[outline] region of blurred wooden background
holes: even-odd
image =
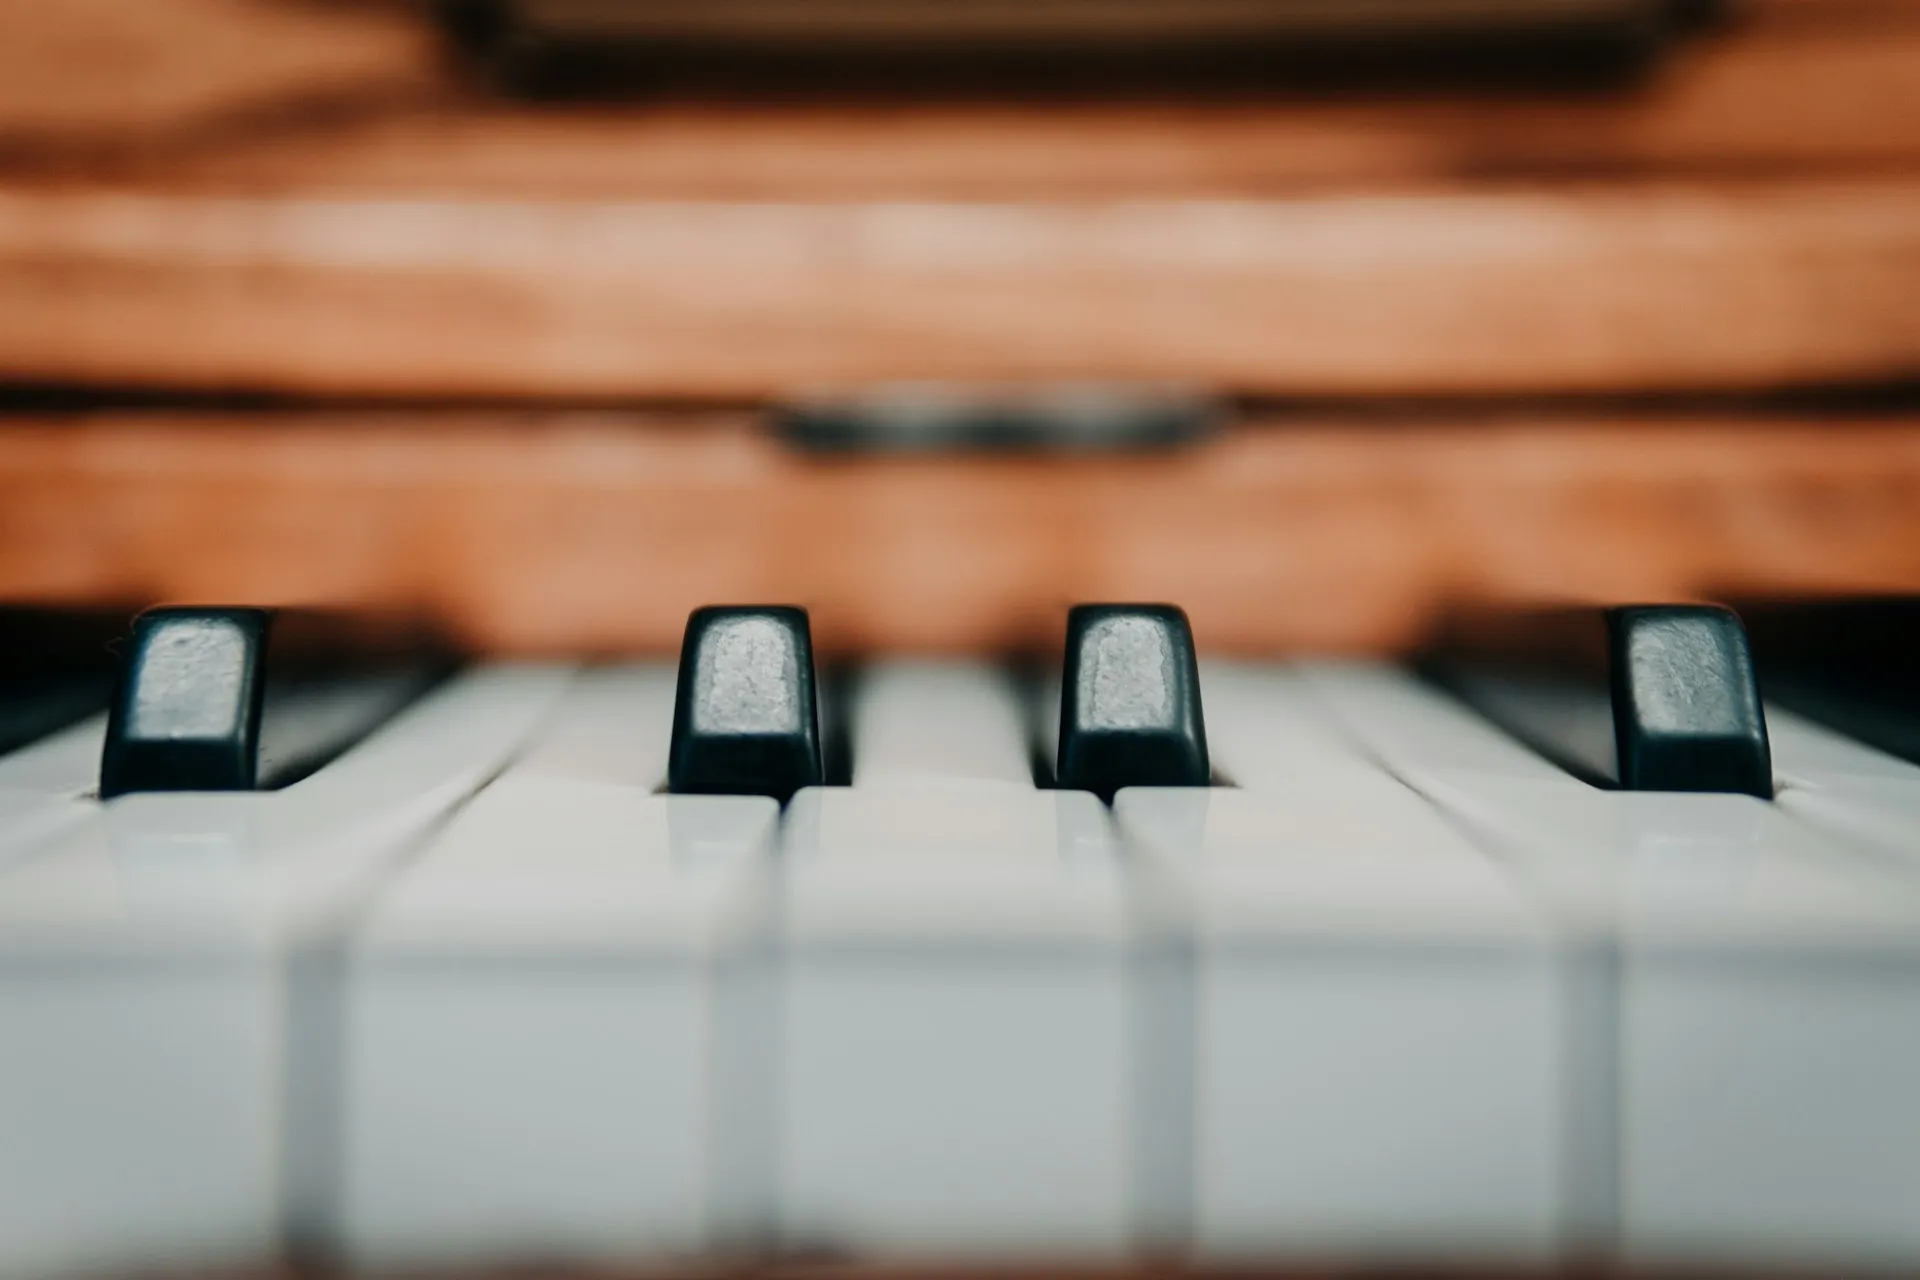
[[[1270,89],[1006,98],[668,89],[629,103],[533,106],[500,100],[454,70],[427,28],[401,6],[291,0],[0,0],[0,383],[0,596],[322,600],[430,610],[474,643],[512,651],[669,647],[693,604],[774,597],[811,604],[827,647],[967,648],[1016,644],[1071,598],[1161,597],[1187,604],[1204,644],[1240,649],[1397,647],[1446,599],[1920,589],[1920,0],[1753,0],[1627,85],[1609,90],[1381,93]],[[804,390],[907,380],[1174,379],[1247,406],[1222,436],[1175,455],[1121,458],[822,459],[798,455],[757,428],[758,407]]]

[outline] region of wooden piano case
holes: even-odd
[[[1320,77],[1012,93],[663,81],[621,101],[517,102],[483,82],[406,6],[302,0],[0,0],[0,597],[40,600],[234,599],[341,603],[428,612],[477,648],[516,653],[669,650],[695,604],[770,597],[808,603],[829,649],[968,650],[1019,647],[1074,598],[1172,598],[1186,605],[1205,646],[1248,652],[1397,649],[1446,601],[1914,589],[1920,582],[1920,10],[1912,0],[1751,0],[1630,76],[1595,85],[1343,87]],[[1195,386],[1230,406],[1224,429],[1182,449],[1104,454],[820,455],[769,433],[766,410],[798,395],[906,381],[1012,386],[1067,381]]]

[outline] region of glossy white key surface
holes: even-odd
[[[1136,1153],[1129,1061],[1128,901],[1104,807],[1089,794],[1035,791],[1026,765],[1024,709],[1002,677],[986,669],[929,669],[901,663],[875,672],[852,719],[856,786],[801,791],[786,814],[780,924],[781,1059],[779,1193],[782,1231],[793,1244],[938,1254],[1109,1253],[1127,1244]],[[956,739],[946,743],[916,692],[933,689],[969,702]]]
[[[1252,791],[1326,773],[1377,774],[1379,769],[1321,706],[1304,680],[1282,664],[1206,660],[1200,664],[1202,700],[1212,763],[1219,783]]]
[[[349,947],[341,1033],[345,1054],[334,1204],[318,1211],[336,1247],[362,1261],[443,1261],[463,1258],[656,1257],[701,1249],[752,1194],[766,1082],[728,1076],[764,1058],[765,1015],[742,986],[741,964],[764,910],[778,807],[767,798],[661,795],[675,674],[663,666],[584,673],[541,738],[467,807],[379,898]]]
[[[1607,947],[1617,974],[1608,1003],[1615,1062],[1620,1237],[1628,1255],[1647,1258],[1788,1258],[1884,1263],[1920,1260],[1920,1255],[1920,1005],[1920,902],[1895,861],[1795,815],[1791,806],[1748,797],[1608,792],[1521,767],[1489,750],[1471,716],[1395,672],[1345,670],[1317,684],[1330,705],[1387,760],[1515,868],[1574,939]],[[1460,752],[1446,749],[1448,721],[1459,727]]]
[[[90,799],[96,789],[105,729],[105,715],[91,717],[0,757],[0,863],[82,821],[93,809]]]
[[[1772,716],[1778,799],[1598,791],[1400,670],[1368,664],[1205,663],[1202,691],[1219,788],[1124,790],[1111,814],[1092,796],[1033,787],[1031,702],[994,668],[968,663],[886,663],[859,678],[849,720],[855,786],[803,790],[784,814],[768,799],[662,795],[674,690],[670,667],[489,669],[461,678],[307,779],[278,793],[92,798],[102,725],[86,721],[0,760],[0,1273],[186,1268],[269,1257],[282,1229],[364,1265],[662,1260],[742,1243],[951,1258],[1101,1257],[1189,1240],[1204,1260],[1529,1261],[1618,1242],[1630,1263],[1920,1266],[1920,770],[1781,712]]]
[[[1122,832],[1187,880],[1195,903],[1194,1219],[1198,1249],[1213,1257],[1402,1255],[1428,1259],[1551,1255],[1560,1239],[1564,1205],[1558,985],[1540,921],[1499,871],[1447,829],[1419,798],[1388,778],[1358,778],[1266,792],[1138,790],[1121,793],[1115,811]]]
[[[1120,794],[1114,812],[1123,837],[1189,901],[1194,942],[1194,1218],[1197,1247],[1207,1256],[1549,1256],[1558,1243],[1565,1211],[1558,979],[1544,918],[1502,867],[1472,845],[1424,799],[1362,755],[1295,675],[1279,666],[1209,664],[1201,673],[1215,767],[1237,789],[1133,789]]]
[[[1769,721],[1780,807],[1817,827],[1844,834],[1897,857],[1916,874],[1920,874],[1920,767],[1779,709],[1769,707]]]
[[[585,670],[576,677],[563,708],[514,762],[510,774],[519,779],[552,777],[578,783],[602,782],[631,790],[656,793],[665,787],[675,691],[674,670],[663,664],[648,663]]]
[[[1087,793],[1040,791],[1032,787],[976,788],[911,785],[807,789],[796,796],[785,819],[785,881],[782,932],[791,941],[819,938],[916,941],[934,934],[952,940],[1117,943],[1127,934],[1122,880],[1104,807]]]
[[[1831,1193],[1833,1199],[1852,1197],[1822,1221],[1828,1252],[1838,1253],[1860,1240],[1879,1243],[1878,1253],[1899,1265],[1911,1266],[1920,1254],[1920,1232],[1884,1232],[1879,1217],[1900,1212],[1888,1195],[1915,1197],[1912,1153],[1920,1138],[1911,1118],[1920,1107],[1908,1092],[1902,1110],[1882,1117],[1871,1107],[1894,1092],[1892,1076],[1911,1069],[1915,1056],[1910,1029],[1920,1017],[1911,994],[1894,1015],[1905,1020],[1888,1026],[1885,991],[1915,985],[1911,967],[1865,963],[1870,970],[1837,995],[1832,984],[1790,973],[1758,975],[1737,1001],[1722,1002],[1720,1016],[1748,1028],[1763,1052],[1792,1056],[1824,1053],[1820,1073],[1863,1101],[1849,1130],[1804,1121],[1821,1119],[1822,1112],[1785,1113],[1780,1124],[1802,1123],[1796,1136],[1809,1153],[1808,1164],[1829,1171],[1848,1190]],[[1780,709],[1769,707],[1769,727],[1778,786],[1777,805],[1816,829],[1859,841],[1893,858],[1907,875],[1920,875],[1920,768]],[[1765,1048],[1765,1038],[1784,1035],[1774,1013],[1782,1006],[1817,1001],[1822,1018],[1844,1028],[1823,1044],[1810,1044],[1792,1028],[1795,1044]],[[1793,1083],[1775,1075],[1743,1083],[1748,1108],[1781,1108]],[[1907,1042],[1871,1058],[1859,1057],[1861,1043],[1904,1035]],[[1718,1148],[1739,1155],[1752,1138],[1745,1132],[1721,1133]],[[1696,1064],[1699,1071],[1725,1070],[1709,1058]],[[1817,1256],[1824,1241],[1816,1236],[1804,1250]]]
[[[28,791],[75,798],[91,793],[97,784],[106,720],[103,713],[80,721],[29,745],[23,746],[0,758],[0,792]]]
[[[853,690],[849,732],[857,747],[853,762],[855,784],[863,786],[917,782],[985,782],[1032,788],[1028,717],[1011,682],[1001,672],[977,663],[895,662],[878,664],[862,673]]]
[[[0,866],[0,1023],[8,1027],[8,1083],[0,1104],[0,1269],[34,1272],[68,1268],[177,1265],[267,1256],[277,1242],[290,1091],[298,1092],[287,1036],[304,1015],[295,959],[339,929],[386,866],[505,761],[557,694],[565,674],[541,669],[499,669],[457,678],[315,775],[277,793],[132,795],[91,811],[66,834]]]
[[[1438,772],[1488,774],[1562,782],[1571,781],[1564,771],[1459,703],[1424,686],[1405,673],[1378,664],[1317,662],[1297,665],[1297,676],[1331,718],[1371,754],[1397,775],[1410,780]]]
[[[1782,788],[1813,790],[1855,782],[1920,783],[1920,767],[1771,704],[1766,708],[1776,784]]]

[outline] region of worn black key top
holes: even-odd
[[[133,792],[195,790],[217,791],[250,790],[256,785],[266,677],[265,652],[272,614],[262,609],[167,608],[150,611],[136,618],[110,711],[101,767],[100,794],[105,798]]]
[[[1091,791],[1109,801],[1117,790],[1132,786],[1208,786],[1211,776],[1194,647],[1188,620],[1181,609],[1168,605],[1089,604],[1074,607],[1069,613],[1063,673],[1055,782],[1062,788]]]
[[[341,658],[316,659],[315,636],[330,629],[316,619],[263,609],[193,607],[153,609],[135,620],[110,707],[100,778],[101,797],[153,791],[239,791],[274,788],[296,781],[391,717],[432,683],[444,663],[438,658],[369,653],[344,665]]]
[[[1648,605],[1510,616],[1501,626],[1457,629],[1434,667],[1440,679],[1502,726],[1592,781],[1626,790],[1735,793],[1772,797],[1771,761],[1765,719],[1745,631],[1737,614],[1716,605]]]
[[[669,790],[675,793],[766,795],[785,802],[797,789],[822,783],[822,757],[809,618],[804,609],[782,606],[704,607],[690,614],[681,652],[669,761]]]

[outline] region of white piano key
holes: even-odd
[[[878,664],[861,676],[852,694],[849,732],[858,749],[853,761],[855,785],[866,786],[921,782],[987,782],[1031,790],[1033,782],[1028,718],[1011,681],[993,668],[976,663],[894,662]]]
[[[104,712],[85,719],[0,757],[0,790],[11,792],[34,792],[75,799],[93,792],[97,783],[106,719]]]
[[[90,802],[97,783],[106,719],[104,714],[91,717],[0,757],[0,863],[84,820],[93,807]]]
[[[855,787],[807,789],[787,813],[779,943],[782,1046],[778,1183],[782,1231],[795,1244],[948,1255],[1109,1254],[1128,1245],[1137,1154],[1130,1061],[1129,901],[1104,807],[1089,794],[1036,791],[1024,766],[1024,717],[1013,691],[988,670],[931,672],[905,665],[878,669],[854,718]],[[946,697],[969,685],[966,730],[951,744],[932,740],[943,722],[911,691],[938,687]]]
[[[1188,886],[1194,913],[1195,1240],[1212,1257],[1396,1255],[1423,1259],[1550,1256],[1560,1241],[1564,1212],[1557,981],[1544,923],[1497,868],[1445,826],[1419,797],[1389,777],[1353,775],[1251,790],[1136,789],[1121,793],[1115,811],[1123,835]]]
[[[1605,943],[1617,976],[1608,999],[1618,1079],[1619,1232],[1630,1258],[1912,1266],[1920,1255],[1920,1040],[1920,908],[1912,881],[1857,845],[1798,820],[1785,807],[1747,797],[1611,792],[1511,769],[1447,768],[1444,753],[1398,746],[1393,731],[1412,717],[1369,718],[1425,700],[1427,727],[1454,715],[1453,707],[1395,672],[1347,673],[1321,686],[1338,713],[1530,883],[1572,938]]]
[[[1418,683],[1411,676],[1371,663],[1312,662],[1297,665],[1298,676],[1339,725],[1399,777],[1411,778],[1435,771],[1483,773],[1555,781],[1571,781],[1562,769],[1457,702]]]
[[[1780,807],[1823,829],[1838,832],[1896,856],[1913,871],[1920,872],[1920,767],[1773,706],[1768,711]]]
[[[416,699],[432,680],[431,668],[403,666],[349,674],[318,682],[302,681],[284,689],[268,690],[258,749],[260,786],[277,786],[302,776],[358,738],[363,737]]]
[[[1547,1257],[1559,1243],[1565,1215],[1558,978],[1545,921],[1501,868],[1472,846],[1422,798],[1363,756],[1284,667],[1210,664],[1202,673],[1216,768],[1239,787],[1206,791],[1138,788],[1121,793],[1114,814],[1124,837],[1190,906],[1194,953],[1194,1242],[1205,1256]]]
[[[536,669],[500,669],[467,675],[428,697],[327,767],[280,792],[134,795],[100,806],[64,835],[0,867],[0,1024],[8,1027],[7,1086],[0,1098],[0,1271],[28,1272],[258,1261],[278,1244],[284,1153],[294,1137],[282,1105],[306,1089],[299,1023],[324,996],[297,963],[342,926],[367,888],[443,814],[498,768],[556,696],[565,673]]]
[[[1920,767],[1907,762],[1772,704],[1766,708],[1777,785],[1783,789],[1812,790],[1867,781],[1920,784]]]
[[[342,1039],[345,1048],[334,1202],[317,1213],[335,1247],[355,1261],[391,1264],[462,1260],[655,1258],[698,1250],[758,1212],[767,1083],[750,1075],[766,1063],[766,1020],[748,967],[765,908],[779,807],[766,797],[661,795],[673,705],[674,669],[662,665],[583,674],[552,723],[521,760],[485,789],[378,899],[347,950]]]
[[[1559,884],[1611,909],[1618,929],[1623,1240],[1634,1255],[1873,1263],[1920,1260],[1920,1227],[1910,1210],[1920,1196],[1920,903],[1883,866],[1772,811],[1764,802],[1726,797],[1576,793],[1516,784],[1473,787],[1460,803],[1479,807],[1482,825],[1517,850],[1556,850],[1578,873]]]
[[[1206,660],[1199,667],[1212,765],[1220,782],[1244,788],[1285,785],[1297,779],[1329,773],[1378,774],[1378,766],[1365,757],[1355,742],[1329,717],[1302,680],[1290,670],[1277,664]]]
[[[1920,873],[1920,785],[1910,782],[1866,780],[1855,783],[1842,782],[1816,788],[1787,788],[1776,799],[1781,808],[1817,827],[1859,841],[1899,858],[1910,873]]]
[[[514,762],[511,775],[521,779],[544,777],[657,791],[665,784],[675,688],[673,669],[651,663],[588,670],[577,675],[563,709]]]

